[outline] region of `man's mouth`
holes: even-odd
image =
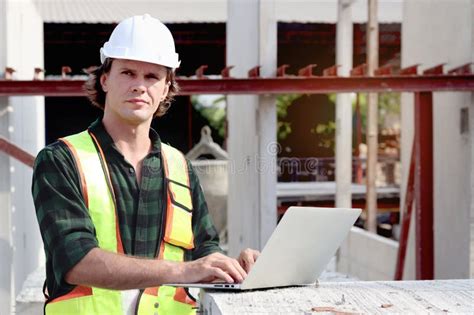
[[[132,98],[134,99],[129,99],[126,101],[132,103],[137,104],[148,104],[148,102],[142,99],[136,98]]]

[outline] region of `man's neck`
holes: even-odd
[[[116,121],[109,116],[104,116],[103,123],[105,128],[113,140],[118,149],[124,156],[127,160],[135,166],[147,155],[151,147],[151,141],[149,137],[149,131],[151,123],[151,120],[146,123],[137,124],[120,122]]]

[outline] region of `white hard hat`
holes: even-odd
[[[116,26],[109,39],[100,50],[100,55],[102,64],[108,56],[109,58],[127,59],[141,61],[162,65],[173,69],[178,68],[180,64],[179,57],[175,50],[174,40],[170,31],[163,23],[147,14],[139,16],[135,16],[125,19]]]

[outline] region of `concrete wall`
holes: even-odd
[[[348,236],[340,248],[337,257],[336,271],[359,279],[372,281],[377,280],[393,280],[395,272],[396,261],[398,249],[398,242],[377,235],[356,227],[352,227]]]
[[[10,225],[10,175],[9,171],[10,163],[8,157],[0,153],[0,243],[0,314],[8,314],[10,311],[12,297],[11,293],[12,253],[12,249]],[[8,137],[9,116],[8,110],[8,98],[4,97],[0,97],[0,134],[4,137]],[[6,3],[2,0],[0,3],[0,47],[6,47]],[[5,63],[4,52],[0,50],[0,69],[4,69]]]
[[[9,308],[14,305],[14,300],[20,291],[27,276],[40,265],[44,263],[43,248],[35,215],[31,194],[31,183],[32,169],[11,158],[7,158],[4,154],[0,154],[1,215],[0,264],[1,273],[0,280],[0,314],[10,313]],[[43,22],[31,1],[0,0],[0,18],[2,25],[0,29],[0,67],[1,71],[7,66],[15,68],[14,79],[32,79],[35,67],[43,68]],[[10,97],[0,99],[0,108],[10,107],[11,111],[1,118],[0,131],[2,135],[32,154],[36,154],[44,145],[44,97]],[[5,300],[8,295],[9,303]]]
[[[470,272],[470,279],[474,278],[474,194],[472,193],[474,190],[474,167],[471,166],[474,165],[474,137],[471,136],[470,142],[471,150],[470,154],[471,154],[470,160],[471,168],[470,174],[471,178],[470,187],[471,191],[470,210],[470,262],[469,260],[470,268],[469,266]],[[474,102],[474,93],[472,93],[471,100],[471,105],[469,109],[470,118],[469,119],[470,123],[469,124],[470,126],[474,126],[474,110],[473,106]],[[474,54],[473,59],[474,61]],[[473,51],[474,53],[474,48]],[[469,131],[472,132],[474,131]]]
[[[471,158],[470,156],[471,174],[470,172],[471,180],[470,187],[471,191],[470,216],[470,278],[474,278],[474,193],[472,193],[474,190],[474,167],[471,166],[474,165],[474,138],[472,135],[470,138],[470,142],[471,152],[470,150]],[[471,104],[469,107],[469,125],[470,127],[474,126],[474,93],[471,93]],[[472,1],[471,6],[471,30],[474,30],[474,1]],[[471,39],[471,60],[474,61],[474,39],[472,34]],[[471,127],[470,133],[474,132]]]
[[[473,127],[472,121],[468,132],[461,132],[460,125],[462,109],[473,111],[472,93],[435,93],[433,98],[434,106],[434,186],[435,279],[452,278],[468,278],[470,269],[470,212],[472,196],[471,181],[471,147]],[[472,61],[473,51],[472,45],[473,35],[472,12],[472,1],[468,0],[449,1],[445,0],[404,1],[404,17],[402,27],[402,67],[421,63],[420,71],[445,62],[447,70]],[[403,182],[401,200],[403,203],[413,137],[413,94],[402,95],[402,150]],[[406,278],[414,278],[414,235],[413,230],[410,235],[409,250],[405,270]]]

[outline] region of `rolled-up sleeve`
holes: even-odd
[[[61,142],[56,142],[42,150],[38,155],[35,162],[32,185],[32,192],[38,221],[44,245],[47,261],[47,282],[50,293],[57,287],[68,288],[64,278],[67,272],[75,265],[92,249],[98,246],[94,227],[83,198],[79,178],[76,170],[75,163],[66,146]]]

